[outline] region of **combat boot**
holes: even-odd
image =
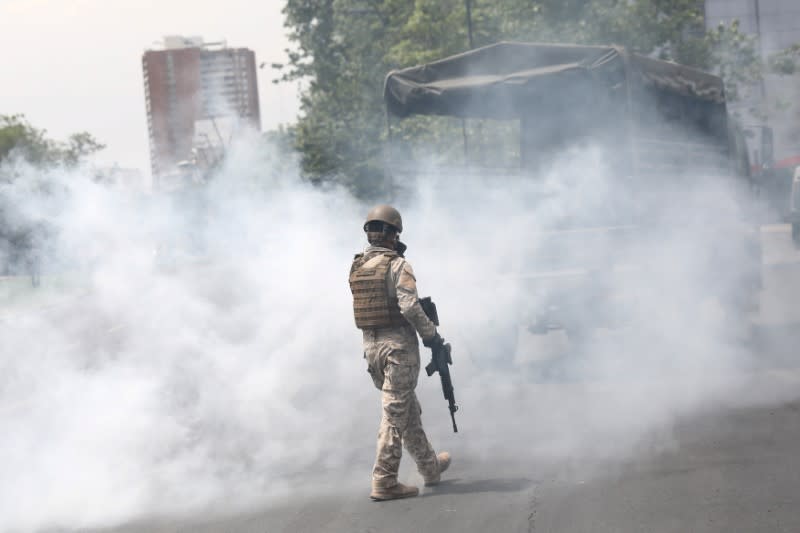
[[[424,486],[431,486],[435,485],[439,483],[441,479],[441,474],[446,471],[449,467],[451,463],[451,456],[449,452],[440,452],[437,456],[438,471],[436,475],[428,477],[424,477]]]
[[[398,483],[391,487],[373,487],[370,498],[375,501],[382,501],[414,497],[419,494],[419,490],[417,487],[405,485],[401,483]]]

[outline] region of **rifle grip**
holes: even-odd
[[[433,360],[431,360],[425,368],[426,373],[428,377],[432,376],[437,370],[436,366]]]

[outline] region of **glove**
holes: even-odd
[[[432,349],[436,350],[440,348],[444,345],[445,342],[438,332],[428,339],[423,339],[423,345],[428,348],[432,348]]]

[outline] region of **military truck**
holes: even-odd
[[[537,232],[537,247],[514,274],[529,281],[528,294],[536,294],[536,311],[528,330],[540,334],[563,328],[572,339],[585,339],[589,330],[618,322],[625,300],[619,293],[628,269],[649,268],[632,255],[630,242],[659,238],[655,226],[676,223],[687,225],[685,220],[663,220],[653,207],[666,202],[681,203],[681,188],[711,177],[732,182],[732,187],[748,192],[755,190],[743,129],[728,115],[723,81],[719,77],[689,67],[636,54],[618,46],[602,46],[501,42],[426,64],[390,72],[385,79],[384,99],[388,114],[390,143],[397,120],[422,115],[511,122],[517,126],[519,158],[514,171],[533,180],[565,149],[585,142],[602,147],[622,194],[615,194],[609,217],[592,219],[598,211],[563,217],[561,227],[528,229]],[[724,306],[749,314],[758,306],[761,266],[758,226],[747,217],[748,205],[736,213],[702,212],[702,224],[688,231],[706,231],[714,248],[700,251],[735,270],[718,296],[725,298]],[[395,183],[410,179],[390,155],[389,172]]]

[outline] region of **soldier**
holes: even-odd
[[[364,228],[369,244],[363,253],[355,256],[350,272],[349,281],[354,300],[354,311],[356,326],[363,331],[363,342],[368,371],[376,387],[382,391],[382,417],[378,435],[376,459],[373,470],[371,498],[376,501],[389,500],[416,496],[419,492],[417,487],[404,485],[397,480],[403,445],[415,461],[426,486],[438,484],[441,474],[450,466],[451,458],[448,452],[435,453],[422,427],[420,406],[414,391],[420,370],[420,358],[417,332],[421,336],[425,345],[429,346],[444,342],[437,332],[436,327],[426,315],[418,300],[415,278],[411,266],[404,258],[405,245],[398,240],[402,229],[402,220],[399,212],[389,205],[378,205],[369,212]]]

